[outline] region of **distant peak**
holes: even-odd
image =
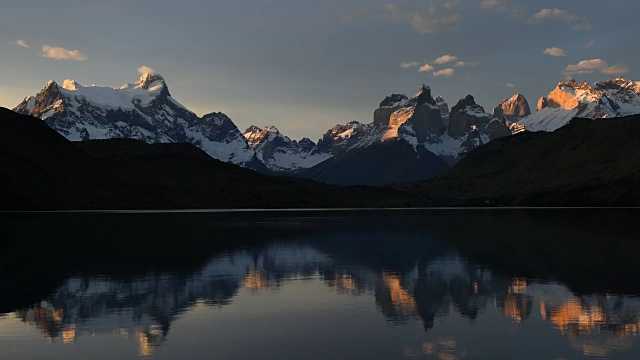
[[[402,94],[393,94],[391,95],[386,97],[380,104],[380,108],[389,108],[403,105],[407,102],[408,98],[406,95]]]
[[[262,129],[255,125],[251,125],[245,130],[244,134],[257,133],[262,131]]]
[[[432,96],[431,93],[431,89],[428,85],[422,84],[418,93],[415,98],[416,100],[416,105],[423,105],[428,104],[435,105],[435,101]]]
[[[47,89],[58,85],[57,84],[54,80],[49,80],[43,88],[43,89]]]
[[[585,81],[581,83],[576,82],[576,80],[572,78],[570,78],[563,82],[559,82],[558,84],[558,88],[561,88],[565,86],[577,89],[590,90],[592,89],[588,82],[586,81]]]
[[[74,91],[72,90],[77,90],[80,88],[82,88],[82,86],[75,81],[74,80],[66,79],[63,84],[63,87],[64,89]]]
[[[144,73],[139,79],[136,83],[140,88],[146,89],[148,90],[153,84],[157,82],[161,82],[163,86],[164,84],[165,86],[165,81],[163,77],[159,74],[153,73]]]
[[[264,129],[264,131],[278,134],[280,133],[278,129],[274,126],[266,126]]]
[[[471,95],[469,94],[464,98],[460,100],[458,104],[461,104],[467,106],[471,106],[476,105],[475,98]]]

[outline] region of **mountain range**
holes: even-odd
[[[410,198],[393,189],[357,187],[346,188],[318,183],[310,180],[267,175],[214,159],[190,143],[164,144],[148,144],[140,140],[122,138],[73,142],[66,139],[40,120],[0,108],[0,120],[4,130],[0,135],[0,210],[61,210],[114,209],[259,208],[340,207],[373,207],[382,205],[394,207],[410,205]]]
[[[385,98],[374,111],[372,123],[350,122],[332,127],[316,143],[310,139],[292,140],[273,126],[262,128],[251,126],[242,133],[229,117],[222,113],[211,113],[200,117],[182,105],[171,96],[167,84],[161,74],[143,74],[136,82],[117,87],[83,86],[72,80],[65,80],[62,86],[50,80],[37,95],[27,97],[13,111],[39,118],[68,139],[74,141],[119,138],[138,139],[150,144],[188,142],[200,148],[213,158],[268,174],[303,177],[338,185],[381,185],[427,180],[440,175],[475,149],[496,139],[528,131],[553,131],[565,125],[574,117],[609,118],[640,113],[640,83],[622,79],[613,79],[591,85],[570,80],[560,82],[549,95],[540,99],[536,113],[531,111],[528,101],[520,93],[500,102],[490,114],[469,94],[450,108],[442,97],[433,97],[430,87],[423,85],[415,96],[410,98],[403,94],[393,94]]]

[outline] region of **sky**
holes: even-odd
[[[149,66],[164,77],[174,98],[199,115],[220,111],[228,114],[242,131],[251,125],[273,125],[295,140],[304,136],[316,141],[333,125],[355,120],[365,123],[373,122],[373,112],[386,95],[394,93],[415,94],[423,83],[431,87],[434,95],[442,95],[451,106],[469,93],[488,111],[517,92],[526,96],[532,108],[561,81],[569,77],[591,82],[618,77],[640,80],[640,49],[637,45],[637,17],[640,12],[638,0],[534,0],[180,0],[72,0],[6,0],[0,13],[0,106],[13,108],[27,95],[34,95],[51,79],[60,83],[71,78],[82,84],[116,87],[137,80],[139,66]]]

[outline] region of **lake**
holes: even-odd
[[[0,306],[0,359],[363,359],[638,359],[640,355],[640,284],[638,280],[638,209],[545,209],[449,210],[241,212],[0,214],[2,262]]]

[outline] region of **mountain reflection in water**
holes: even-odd
[[[622,356],[633,358],[639,354],[637,337],[640,327],[640,299],[631,295],[600,293],[574,293],[568,286],[553,278],[533,278],[492,269],[491,265],[478,263],[441,238],[392,226],[386,230],[347,226],[330,227],[330,222],[323,222],[322,231],[277,238],[216,254],[201,267],[190,271],[151,271],[145,274],[126,276],[83,274],[72,275],[47,296],[0,319],[0,328],[11,318],[33,327],[53,346],[62,346],[105,335],[137,342],[137,353],[119,353],[117,358],[157,356],[171,358],[158,350],[172,347],[172,339],[180,332],[173,326],[182,321],[217,322],[216,318],[240,317],[247,303],[258,304],[250,312],[272,316],[271,330],[288,334],[294,330],[287,325],[294,314],[337,313],[347,322],[355,311],[372,308],[386,320],[388,337],[398,337],[394,329],[420,328],[420,332],[389,342],[389,348],[403,342],[402,349],[397,351],[397,358],[418,357],[449,359],[482,358],[514,355],[500,354],[500,342],[509,342],[509,338],[495,339],[496,327],[504,334],[527,336],[532,343],[551,339],[548,351],[558,357],[567,358]],[[218,332],[211,337],[237,343],[238,358],[252,357],[241,344],[242,340]],[[361,358],[360,349],[346,349],[333,355],[345,358]],[[285,295],[292,314],[287,314],[271,300]],[[333,311],[344,301],[356,301],[358,307]],[[464,332],[476,329],[477,338],[470,340]],[[282,227],[283,223],[279,221],[262,227]],[[297,226],[309,220],[297,219],[292,226]],[[0,330],[0,346],[7,341]],[[193,348],[208,345],[194,341]],[[371,337],[386,342],[372,331]],[[357,336],[367,336],[366,328]],[[265,353],[258,357],[276,358]]]

